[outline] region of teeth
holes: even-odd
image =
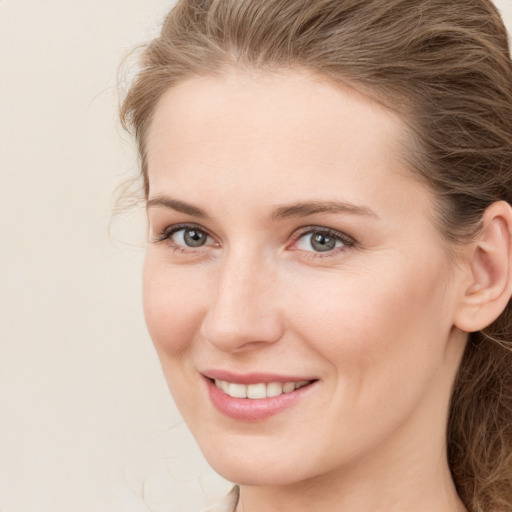
[[[229,383],[225,381],[217,380],[216,378],[215,382],[216,386],[226,393],[226,395],[229,391]]]
[[[306,385],[311,381],[287,382],[283,384],[277,382],[252,384],[248,385],[233,383],[215,379],[215,385],[225,393],[235,398],[239,398],[260,399],[274,397],[278,396],[284,393],[289,393]]]
[[[266,390],[266,384],[262,383],[260,384],[256,384],[248,385],[247,388],[247,397],[253,399],[260,399],[265,398],[267,397]]]
[[[283,385],[283,393],[288,393],[295,390],[295,382],[288,382]]]
[[[228,394],[233,397],[240,398],[247,398],[247,388],[248,386],[242,384],[230,383],[229,382]]]
[[[266,389],[266,396],[269,397],[275,397],[281,395],[283,392],[283,388],[281,384],[279,383],[268,383]]]

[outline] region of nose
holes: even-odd
[[[246,254],[230,256],[222,263],[215,280],[212,293],[212,298],[202,324],[201,333],[206,340],[220,350],[226,352],[246,351],[277,342],[283,336],[283,321],[279,306],[276,273],[258,257],[251,257]]]

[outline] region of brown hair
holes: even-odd
[[[409,166],[436,192],[439,228],[449,241],[464,243],[477,232],[483,212],[493,201],[504,200],[512,204],[512,67],[506,31],[497,9],[489,0],[180,0],[168,15],[159,36],[145,47],[139,72],[125,98],[121,111],[123,126],[132,128],[137,139],[146,196],[149,192],[146,164],[145,136],[158,100],[167,89],[179,81],[198,75],[218,75],[235,66],[265,69],[292,67],[306,69],[337,81],[347,83],[399,113],[408,126],[411,135],[406,154]],[[510,304],[501,316],[484,331],[471,334],[454,387],[447,433],[449,463],[460,497],[471,512],[510,512],[512,508],[512,314]]]

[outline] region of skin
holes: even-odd
[[[210,464],[226,478],[241,485],[240,511],[253,512],[320,510],[352,512],[381,511],[452,512],[465,510],[455,491],[446,460],[445,433],[450,392],[468,335],[455,325],[468,284],[467,267],[448,258],[448,246],[433,224],[433,195],[399,160],[405,128],[398,117],[355,91],[296,69],[277,73],[238,71],[222,77],[193,78],[168,90],[159,101],[147,136],[149,191],[148,205],[149,241],[144,269],[144,305],[147,324],[171,391],[180,410]],[[225,417],[210,402],[201,372],[211,367],[241,373],[257,372],[314,376],[319,382],[292,407],[262,421],[246,422]],[[352,207],[339,210],[276,217],[278,208],[312,201],[316,203],[342,202]],[[311,232],[329,228],[341,236],[335,249],[319,254],[311,245]],[[201,247],[187,247],[180,230],[169,236],[169,226],[191,224],[209,236]],[[201,209],[203,214],[171,205],[169,197]]]

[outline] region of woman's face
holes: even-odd
[[[240,72],[221,78],[195,78],[169,89],[159,102],[147,137],[149,188],[148,212],[150,236],[144,270],[144,301],[147,324],[175,400],[209,462],[221,474],[234,482],[252,484],[287,484],[344,472],[349,468],[382,468],[442,456],[446,415],[451,387],[466,338],[452,323],[463,284],[458,265],[448,265],[447,248],[433,224],[433,204],[430,192],[406,170],[398,157],[405,131],[398,117],[354,91],[302,72],[284,71],[280,73]]]

